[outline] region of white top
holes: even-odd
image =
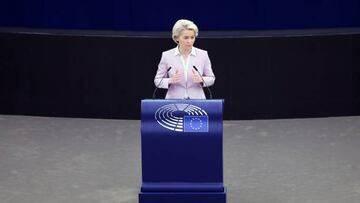
[[[187,73],[188,71],[190,59],[192,57],[190,57],[191,55],[196,56],[196,52],[194,48],[192,48],[190,53],[186,60],[184,58],[181,54],[179,49],[180,49],[178,45],[177,49],[175,49],[174,55],[180,55],[181,63],[182,61],[183,69],[185,71],[183,71],[186,84],[187,85],[188,75]],[[187,88],[186,86],[185,96],[184,94],[184,99],[188,99],[189,98],[187,90]]]
[[[190,53],[186,60],[184,58],[181,54],[179,50],[179,45],[176,50],[175,48],[175,50],[174,55],[178,55],[182,56],[180,57],[183,67],[185,80],[187,83],[188,76],[187,74],[189,66],[190,58],[191,55],[196,56],[196,50],[193,48],[192,48]]]

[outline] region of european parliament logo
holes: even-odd
[[[169,130],[180,132],[209,132],[209,119],[208,115],[206,111],[199,107],[194,105],[188,104],[176,103],[178,104],[171,104],[165,105],[157,109],[155,113],[155,118],[158,123],[163,127]]]

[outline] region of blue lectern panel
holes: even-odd
[[[139,196],[139,203],[226,203],[226,192],[223,183],[223,158],[222,139],[223,129],[222,125],[223,105],[223,100],[143,100],[141,106],[142,113],[141,118],[142,164],[142,184]]]
[[[143,182],[152,183],[174,183],[178,182],[209,183],[223,183],[222,134],[223,131],[222,124],[223,100],[142,100],[142,107],[141,129],[142,137],[142,171]]]

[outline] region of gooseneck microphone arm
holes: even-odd
[[[159,87],[161,84],[163,80],[168,73],[172,67],[169,67],[159,82],[156,86],[156,87],[153,92],[152,99],[155,99],[156,97],[156,92]]]
[[[209,98],[212,99],[213,98],[212,93],[210,89],[206,83],[204,79],[198,70],[194,65],[193,67],[197,72],[201,78],[203,82],[209,93]]]

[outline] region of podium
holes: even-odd
[[[223,110],[223,100],[142,100],[141,105],[141,133],[142,183],[139,194],[139,203],[226,203],[226,189],[223,183]]]

